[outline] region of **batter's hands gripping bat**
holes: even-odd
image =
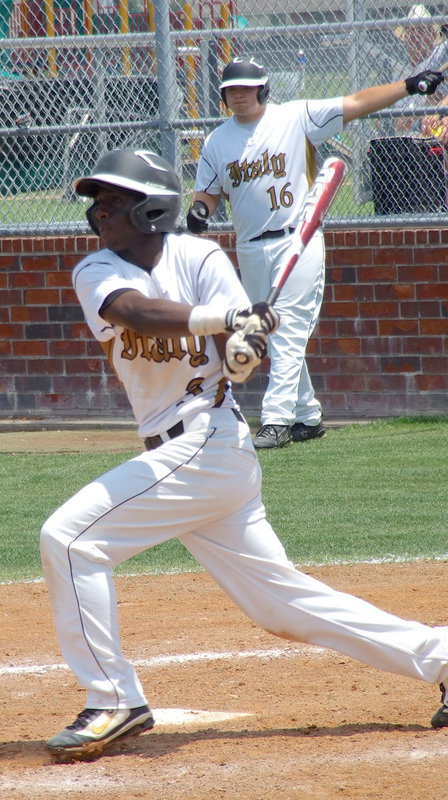
[[[266,300],[267,304],[274,305],[283,287],[313,235],[321,225],[325,215],[342,183],[347,171],[347,167],[344,161],[335,157],[331,157],[325,160],[314,182],[306,196],[301,218],[292,237],[291,248],[293,252],[271,289]],[[247,363],[250,357],[242,342],[233,354],[235,361],[241,364]],[[250,317],[244,329],[244,334],[251,334],[257,330],[256,323],[251,323]]]

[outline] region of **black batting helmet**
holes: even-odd
[[[181,204],[181,186],[178,177],[168,162],[156,153],[146,150],[136,150],[125,148],[110,151],[100,158],[91,175],[77,180],[74,186],[75,192],[82,196],[95,198],[101,186],[125,188],[140,194],[130,212],[130,219],[134,226],[143,233],[168,232],[174,229]],[[91,206],[86,213],[90,226],[98,234]]]
[[[220,87],[222,101],[226,104],[225,89],[230,86],[259,86],[259,90],[257,96],[258,102],[262,104],[266,104],[270,89],[268,77],[264,67],[257,63],[252,59],[235,58],[227,64],[223,71]]]

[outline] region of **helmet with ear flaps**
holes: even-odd
[[[115,187],[129,190],[136,193],[136,202],[130,213],[130,219],[134,226],[143,233],[168,232],[174,230],[181,204],[181,187],[179,179],[170,164],[163,158],[152,151],[123,148],[109,151],[101,157],[90,175],[77,180],[73,186],[78,195],[95,198],[101,186],[108,188]],[[98,232],[91,206],[86,213],[91,228],[98,236]]]
[[[235,58],[227,64],[223,71],[220,87],[221,97],[226,105],[226,95],[225,90],[230,86],[259,86],[257,97],[259,104],[265,104],[268,98],[270,87],[267,74],[263,66],[257,63],[252,59]]]

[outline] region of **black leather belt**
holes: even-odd
[[[164,443],[165,439],[160,435],[153,435],[155,436],[145,437],[144,443],[146,450],[156,449]],[[165,432],[164,436],[168,437],[168,439],[173,439],[183,434],[184,432],[184,426],[182,421],[180,421],[175,425],[173,426]],[[244,422],[244,418],[238,410],[232,407],[231,410],[235,416],[240,422]]]
[[[146,450],[150,450],[155,449],[162,445],[164,441],[160,435],[156,435],[148,437],[144,440],[144,443]],[[169,439],[173,439],[183,434],[184,432],[184,426],[182,420],[175,425],[166,431],[166,435],[167,435]]]
[[[295,231],[295,227],[290,227],[287,229],[282,229],[274,231],[268,230],[255,237],[252,238],[248,241],[252,242],[269,238],[278,238],[286,235],[291,234]]]

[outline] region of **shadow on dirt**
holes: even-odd
[[[62,763],[70,763],[74,761],[94,761],[102,757],[130,756],[148,758],[156,758],[177,752],[193,743],[204,741],[238,741],[264,739],[310,737],[315,738],[348,737],[371,734],[400,733],[420,734],[424,732],[431,733],[431,729],[419,724],[408,725],[388,723],[359,723],[334,726],[317,726],[282,728],[259,730],[248,729],[237,731],[210,728],[205,730],[168,733],[159,733],[153,732],[110,744],[100,755],[83,758],[68,757],[55,759],[47,752],[43,741],[21,741],[0,743],[0,762],[12,762],[21,761],[29,767],[31,762],[34,766]]]

